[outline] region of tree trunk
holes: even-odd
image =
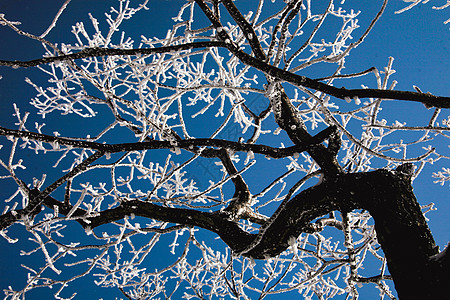
[[[333,210],[348,211],[355,209],[367,209],[374,218],[377,237],[387,258],[387,263],[400,299],[441,299],[449,283],[449,263],[448,254],[443,255],[439,260],[431,258],[439,252],[414,194],[411,184],[410,176],[399,171],[378,170],[373,172],[349,174],[341,174],[316,186],[301,192],[288,203],[285,208],[265,231],[259,243],[244,255],[259,258],[276,255],[288,247],[290,237],[299,235],[313,219]]]
[[[444,299],[444,293],[449,287],[445,284],[450,284],[448,256],[444,259],[435,260],[430,258],[438,253],[434,240],[416,199],[408,176],[404,176],[401,172],[394,172],[393,176],[375,177],[373,187],[365,192],[369,195],[364,206],[368,209],[374,219],[377,238],[385,254],[389,271],[393,277],[395,287],[400,299]]]

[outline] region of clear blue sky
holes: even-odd
[[[357,72],[375,66],[380,70],[387,65],[389,55],[395,58],[394,65],[396,73],[392,78],[398,81],[397,90],[413,90],[413,85],[417,85],[425,92],[430,92],[437,95],[449,95],[450,77],[448,73],[450,69],[450,37],[449,26],[442,23],[448,16],[448,10],[441,12],[432,10],[430,5],[419,6],[412,10],[396,16],[393,12],[406,5],[398,1],[391,1],[386,11],[364,43],[352,52],[347,64],[346,73]],[[433,183],[432,173],[449,166],[442,160],[432,166],[428,165],[413,186],[417,197],[422,205],[434,201],[438,210],[429,214],[429,224],[437,244],[442,248],[450,239],[448,222],[450,218],[449,185],[442,186]],[[35,96],[35,91],[23,81],[25,76],[37,78],[42,74],[34,69],[26,70],[1,67],[0,94],[1,103],[0,116],[0,126],[14,128],[12,103],[17,103],[25,112],[34,110],[28,103],[30,99]],[[0,3],[0,13],[4,13],[9,20],[22,20],[21,29],[39,35],[47,28],[63,1],[59,0],[5,0]],[[138,14],[128,26],[128,33],[135,31],[135,41],[139,40],[142,28],[147,29],[146,36],[164,36],[167,29],[172,27],[170,17],[175,16],[181,1],[154,0],[149,3],[150,11]],[[73,0],[60,19],[57,26],[47,38],[53,42],[73,41],[70,30],[75,21],[82,20],[88,23],[87,13],[91,12],[101,21],[104,9],[111,1]],[[2,42],[0,48],[0,59],[25,60],[38,58],[42,53],[41,44],[18,36],[8,28],[0,26],[0,35]],[[26,273],[19,266],[24,258],[18,256],[16,245],[9,245],[2,239],[0,243],[0,288],[20,282],[24,282]],[[381,1],[347,1],[348,5],[354,5],[355,10],[362,10],[361,23],[365,25],[381,5]],[[415,122],[421,103],[408,106],[393,103],[391,112],[400,120]],[[44,172],[52,172],[36,160],[29,169],[29,180]],[[15,188],[0,180],[0,199],[7,198]],[[104,300],[122,296],[114,291],[111,295],[103,294]],[[92,291],[80,289],[80,300]],[[58,124],[58,119],[45,119],[46,124]],[[11,228],[12,236],[24,233]],[[254,1],[243,1],[248,5]],[[27,158],[35,159],[31,153]],[[0,152],[3,160],[5,152]],[[308,74],[313,77],[321,74]]]

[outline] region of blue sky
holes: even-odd
[[[437,95],[449,95],[450,77],[448,73],[450,66],[449,56],[450,50],[449,25],[442,24],[447,18],[446,11],[441,12],[432,10],[430,5],[419,6],[412,10],[399,15],[393,13],[405,5],[400,1],[391,1],[382,17],[364,43],[353,51],[346,65],[346,73],[357,72],[375,66],[380,70],[386,65],[390,56],[395,58],[393,67],[396,71],[392,78],[399,82],[395,89],[404,90],[413,90],[413,85],[417,85],[425,92],[430,92]],[[432,166],[428,165],[413,185],[417,197],[422,205],[434,201],[438,210],[429,214],[429,224],[437,244],[442,247],[449,241],[450,233],[448,224],[450,207],[448,185],[442,186],[433,183],[432,173],[449,166],[442,160]],[[28,103],[30,99],[35,96],[35,91],[23,81],[25,76],[38,80],[42,73],[35,69],[17,70],[1,67],[0,94],[2,101],[0,113],[0,126],[14,128],[14,123],[12,103],[16,103],[25,111],[35,110]],[[20,0],[8,0],[0,2],[0,13],[4,13],[8,19],[22,21],[21,29],[39,35],[47,28],[63,1],[48,0],[42,1]],[[171,17],[176,15],[179,1],[170,1],[156,0],[149,3],[149,12],[138,14],[133,20],[133,24],[127,24],[129,32],[136,32],[134,41],[138,41],[142,28],[147,30],[146,36],[164,36],[167,29],[171,27]],[[69,30],[75,21],[82,20],[88,23],[87,13],[90,12],[101,21],[104,8],[109,6],[110,1],[73,0],[48,38],[53,42],[73,41]],[[8,28],[0,27],[0,35],[3,41],[0,47],[0,59],[21,60],[34,59],[42,54],[41,44],[18,36]],[[0,239],[0,252],[3,258],[0,262],[0,274],[9,274],[0,276],[0,288],[25,280],[24,273],[19,266],[24,258],[18,256],[15,245],[10,245]],[[389,113],[401,120],[418,123],[424,111],[421,104],[409,104],[393,102]],[[360,21],[362,25],[366,24],[381,5],[380,1],[347,1],[347,5],[354,5],[355,10],[363,10]],[[44,172],[51,172],[47,165],[42,165],[33,154],[27,154],[26,159],[35,160],[28,170],[28,180]],[[0,197],[6,199],[15,188],[8,183],[0,181],[1,192]],[[46,118],[45,123],[57,126],[62,120]],[[82,128],[69,128],[73,136],[82,133]],[[104,295],[105,300],[121,296],[114,291],[112,295]],[[21,236],[22,231],[11,228],[12,235]],[[310,77],[321,77],[312,71]],[[355,85],[346,87],[359,87],[357,81],[353,81]],[[247,6],[254,1],[243,1]],[[91,292],[82,289],[80,294]],[[32,118],[37,121],[42,122],[37,116]],[[86,126],[96,126],[87,122]],[[5,152],[0,152],[3,160]],[[12,260],[16,268],[11,267]],[[443,147],[448,145],[437,145]]]

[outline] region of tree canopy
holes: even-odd
[[[448,283],[449,255],[436,245],[425,214],[434,209],[434,202],[444,202],[450,178],[448,143],[450,124],[448,86],[437,93],[418,83],[405,90],[395,75],[394,57],[384,57],[386,65],[373,65],[369,53],[364,63],[354,58],[387,13],[409,14],[423,1],[403,1],[411,4],[390,10],[387,0],[365,5],[344,1],[265,1],[199,0],[177,1],[118,1],[103,14],[95,10],[83,21],[73,20],[68,13],[77,1],[66,0],[54,13],[53,20],[43,33],[22,29],[20,21],[1,13],[0,25],[13,34],[43,47],[43,52],[27,51],[27,58],[0,57],[0,89],[6,89],[4,82],[18,70],[27,76],[15,89],[32,89],[35,95],[27,105],[24,99],[13,99],[14,120],[0,120],[2,203],[0,234],[25,257],[22,265],[27,275],[22,285],[2,279],[6,299],[18,299],[49,292],[57,299],[76,299],[83,289],[79,283],[98,287],[99,294],[130,299],[176,298],[214,298],[263,299],[291,293],[310,299],[358,299],[373,294],[374,286],[382,299],[426,299],[440,294]],[[436,182],[426,188],[440,191],[443,199],[417,199],[413,189],[418,182]],[[446,5],[421,7],[436,15],[450,5],[448,0]],[[442,34],[448,34],[448,20],[442,20]],[[59,24],[71,20],[71,32]]]

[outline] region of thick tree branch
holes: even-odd
[[[340,99],[355,98],[376,98],[394,100],[403,100],[423,103],[427,107],[450,108],[450,97],[434,96],[436,95],[405,91],[370,89],[351,89],[339,88],[302,76],[280,69],[257,59],[240,50],[233,52],[233,48],[229,46],[227,48],[231,51],[245,64],[254,67],[270,76],[286,81],[292,84],[309,88],[322,92]]]
[[[331,180],[325,180],[321,183],[303,191],[290,200],[265,231],[263,237],[258,244],[244,255],[255,258],[272,257],[284,251],[289,245],[288,241],[292,237],[296,237],[307,229],[311,221],[335,210],[346,211],[357,209],[366,209],[373,215],[381,238],[389,238],[390,233],[385,230],[393,231],[392,226],[383,223],[396,223],[399,231],[407,229],[422,231],[421,235],[424,239],[413,239],[423,243],[418,249],[425,252],[422,259],[427,259],[436,254],[437,249],[417,201],[414,196],[408,175],[396,171],[378,170],[374,172],[342,174]],[[72,217],[86,217],[85,225],[94,228],[123,218],[132,214],[157,220],[200,227],[217,233],[223,238],[231,227],[237,226],[235,222],[227,220],[216,223],[218,219],[227,219],[225,214],[202,212],[191,209],[171,208],[137,200],[122,202],[118,207],[99,212],[95,217],[86,216],[86,211],[79,208],[72,213]],[[67,215],[73,207],[46,195],[44,204],[51,208],[58,205],[60,213]],[[243,231],[232,229],[233,235],[243,235],[237,240],[244,240],[253,235],[249,235]],[[254,238],[244,243],[248,246]],[[225,221],[227,229],[221,229]],[[235,251],[240,250],[229,245]],[[393,247],[395,243],[386,246]]]
[[[255,32],[253,28],[244,17],[231,0],[222,0],[221,2],[238,25],[244,34],[244,35],[249,42],[250,46],[254,53],[256,58],[263,60],[267,59],[265,55],[260,43]]]
[[[87,58],[91,57],[112,56],[121,55],[125,56],[136,55],[149,55],[161,53],[170,53],[170,52],[187,50],[199,48],[218,47],[225,47],[224,43],[219,41],[202,41],[200,42],[195,42],[177,45],[165,46],[154,48],[124,49],[93,48],[86,48],[76,53],[51,57],[45,57],[29,61],[12,61],[0,60],[0,66],[18,67],[22,67],[26,68],[44,64],[58,62],[68,60]]]
[[[278,66],[279,66],[280,63],[283,56],[286,55],[286,42],[288,35],[287,33],[289,24],[291,23],[300,10],[304,2],[300,1],[291,1],[294,5],[290,10],[289,14],[287,16],[283,21],[280,32],[280,36],[278,40],[278,49],[273,61],[273,65]]]
[[[174,208],[157,205],[152,203],[135,200],[121,202],[120,206],[95,213],[95,216],[88,216],[86,210],[77,207],[71,214],[71,218],[73,218],[87,230],[92,230],[96,227],[116,221],[132,215],[183,225],[188,226],[195,226],[217,233],[222,239],[226,243],[233,249],[243,249],[248,242],[252,240],[255,236],[247,233],[240,228],[235,221],[229,220],[226,214],[218,213],[203,212],[192,209]],[[48,195],[44,200],[43,204],[51,209],[58,207],[59,214],[68,215],[73,208],[73,206],[65,204]],[[32,194],[37,195],[40,191],[32,190]]]
[[[269,58],[273,56],[273,52],[275,51],[275,47],[278,41],[279,41],[277,35],[280,31],[288,15],[288,13],[292,11],[298,2],[299,1],[290,1],[283,10],[283,11],[277,23],[272,32],[272,36],[270,44],[268,50],[267,57],[265,61],[268,62]]]
[[[231,159],[229,153],[225,150],[222,149],[218,157],[219,157],[227,173],[231,176],[235,189],[233,199],[228,206],[223,210],[229,214],[230,219],[235,220],[240,219],[241,215],[247,211],[251,210],[249,203],[251,200],[251,195],[248,186],[241,175],[239,173]]]
[[[286,94],[280,83],[274,82],[268,86],[267,96],[271,103],[274,112],[275,120],[281,129],[285,130],[289,137],[293,142],[295,144],[301,144],[303,141],[311,139],[311,136],[306,129],[302,119]],[[336,159],[337,150],[340,144],[336,142],[336,138],[330,139],[330,150],[321,144],[311,145],[307,151],[322,169],[324,175],[332,177],[339,173],[343,172],[342,171]]]
[[[423,103],[427,107],[450,108],[450,97],[441,96],[437,96],[427,93],[421,93],[409,91],[386,90],[374,89],[347,89],[343,87],[338,88],[304,76],[289,72],[266,63],[240,50],[236,46],[220,41],[210,41],[206,42],[199,42],[188,44],[155,48],[141,49],[118,49],[88,48],[76,53],[67,55],[43,58],[30,61],[10,61],[0,60],[0,65],[14,67],[30,67],[47,63],[82,58],[115,55],[142,55],[160,53],[175,51],[171,48],[178,48],[178,51],[190,49],[195,46],[199,48],[206,47],[226,47],[244,63],[257,69],[271,76],[295,85],[313,89],[344,100],[348,98],[378,98],[382,99],[410,101]]]
[[[196,226],[216,233],[235,252],[258,260],[277,255],[289,247],[289,241],[303,232],[308,232],[315,219],[336,210],[346,212],[356,209],[367,209],[374,219],[378,239],[386,255],[388,266],[400,296],[408,299],[412,294],[425,299],[431,299],[445,290],[445,276],[448,272],[448,255],[442,255],[443,259],[437,258],[438,251],[419,205],[413,193],[411,185],[410,166],[406,165],[394,171],[380,170],[365,173],[341,174],[331,179],[325,179],[319,184],[303,191],[291,199],[275,217],[271,219],[260,235],[250,234],[242,230],[234,220],[230,220],[227,214],[220,212],[203,212],[191,209],[171,208],[137,200],[124,201],[117,207],[98,212],[91,216],[84,210],[56,200],[44,192],[34,190],[30,192],[30,204],[35,199],[42,199],[41,203],[52,209],[58,207],[60,213],[75,219],[86,229],[91,230],[99,226],[123,219],[127,216],[133,215],[188,226]],[[32,213],[29,207],[15,212],[23,218]],[[431,286],[422,286],[425,277]]]
[[[125,143],[115,144],[106,144],[95,142],[69,138],[52,136],[38,133],[17,130],[0,127],[0,135],[8,136],[12,136],[20,138],[52,143],[79,148],[95,150],[99,150],[110,153],[133,151],[138,151],[156,149],[170,149],[177,148],[184,149],[188,151],[197,151],[192,147],[209,147],[225,149],[236,152],[242,151],[247,152],[251,151],[259,154],[266,155],[272,158],[281,158],[293,155],[307,150],[310,145],[321,143],[336,131],[336,127],[332,126],[323,130],[308,140],[294,146],[286,148],[276,148],[266,145],[242,143],[225,140],[204,138],[173,141],[159,141],[155,140],[148,142]],[[205,150],[203,152],[207,153],[209,151]]]
[[[355,209],[367,209],[374,218],[377,236],[387,257],[387,262],[398,291],[403,290],[411,290],[425,299],[443,289],[444,281],[440,280],[447,271],[442,259],[434,259],[438,251],[419,205],[412,191],[409,175],[398,171],[377,170],[373,172],[348,174],[342,174],[303,191],[293,198],[267,227],[256,245],[251,245],[257,238],[257,234],[250,234],[240,229],[236,222],[228,219],[227,215],[219,212],[209,213],[190,209],[172,208],[135,200],[122,202],[118,207],[99,212],[94,217],[86,216],[84,210],[78,209],[72,214],[85,228],[90,229],[122,219],[127,216],[134,215],[182,225],[200,227],[216,233],[237,253],[249,249],[244,255],[252,258],[261,259],[277,255],[289,247],[289,240],[310,229],[310,224],[314,219],[336,210],[346,212]],[[72,208],[48,196],[44,200],[45,205],[51,208],[58,206],[60,213],[67,214]],[[422,279],[428,276],[433,276],[434,287],[423,287]]]

